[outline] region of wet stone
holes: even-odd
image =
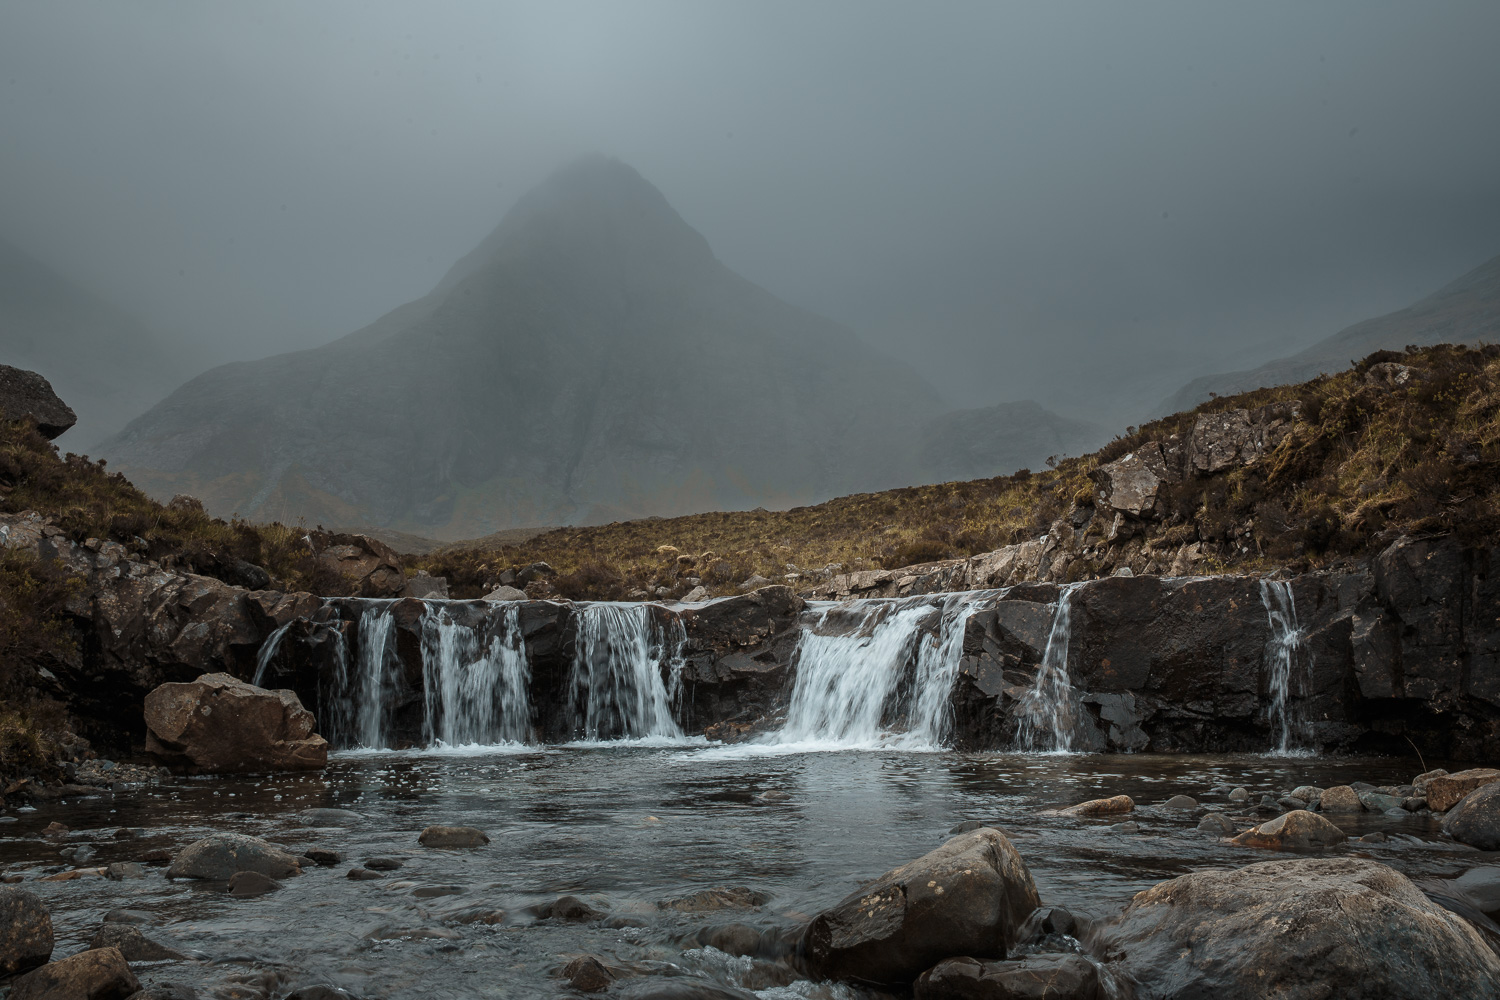
[[[274,879],[299,874],[300,870],[296,857],[260,839],[239,834],[220,833],[196,842],[183,850],[168,869],[166,877],[217,880],[228,880],[238,872],[254,872]]]
[[[38,968],[11,983],[10,1000],[124,1000],[140,990],[140,983],[118,949],[110,947],[85,951]]]
[[[251,871],[236,872],[229,880],[228,887],[229,894],[236,898],[250,898],[264,895],[282,888],[282,884],[259,872]]]
[[[418,839],[421,845],[431,848],[461,848],[485,846],[491,840],[483,831],[470,827],[430,826],[422,831]]]
[[[179,952],[147,937],[134,923],[106,922],[90,941],[89,948],[94,949],[109,947],[117,948],[128,962],[145,962],[175,960],[182,960],[187,957]]]
[[[1057,810],[1056,815],[1072,817],[1090,817],[1126,813],[1134,810],[1134,801],[1127,795],[1119,795],[1108,798],[1095,799]]]
[[[320,867],[333,867],[344,861],[341,853],[334,850],[319,848],[311,848],[303,852],[304,856]]]
[[[968,832],[985,827],[987,824],[981,821],[975,820],[969,820],[957,824],[948,831],[948,835],[952,836]]]
[[[1173,796],[1163,803],[1163,807],[1173,809],[1189,811],[1198,808],[1198,802],[1190,796],[1180,794]]]
[[[770,901],[771,896],[767,893],[741,886],[735,887],[706,889],[684,896],[658,901],[658,907],[683,912],[708,912],[725,909],[756,909]]]
[[[360,996],[344,989],[325,985],[314,985],[299,988],[286,996],[285,1000],[363,1000]]]
[[[965,957],[947,959],[926,972],[914,984],[914,997],[918,1000],[1052,1000],[1105,1000],[1108,996],[1097,967],[1087,959],[1077,954],[1041,954],[1027,955],[1021,960],[982,961]]]
[[[435,885],[431,886],[420,886],[413,890],[412,895],[418,898],[435,898],[462,894],[465,890],[463,886],[453,885]]]
[[[141,855],[140,862],[151,867],[164,867],[170,865],[173,859],[173,853],[166,849],[154,849]]]
[[[569,961],[560,971],[560,977],[567,981],[572,988],[587,993],[603,992],[609,989],[616,977],[595,956],[585,955]]]
[[[28,890],[0,887],[0,977],[27,971],[46,962],[53,952],[54,935],[50,912],[38,896]]]
[[[1279,849],[1304,849],[1343,843],[1347,838],[1343,831],[1323,816],[1306,811],[1294,811],[1283,815],[1245,832],[1234,838],[1234,843],[1245,846]]]
[[[1134,834],[1139,832],[1140,828],[1139,824],[1133,821],[1124,822],[1113,824],[1106,828],[1108,832],[1119,834]]]
[[[107,865],[105,871],[106,878],[116,881],[135,879],[142,879],[146,877],[146,871],[143,865],[133,862],[117,862]]]
[[[394,871],[404,867],[404,862],[398,859],[389,857],[373,857],[365,859],[362,866],[373,871]]]
[[[335,808],[311,808],[302,811],[300,818],[309,825],[322,826],[330,826],[353,825],[361,822],[365,819],[361,814],[350,810]]]
[[[1228,796],[1229,802],[1240,803],[1248,803],[1250,796],[1248,790],[1242,787],[1237,787],[1229,792]]]
[[[1355,813],[1364,811],[1364,806],[1360,799],[1357,791],[1350,785],[1328,787],[1323,793],[1320,800],[1320,810],[1325,813]]]
[[[373,880],[380,879],[385,877],[382,873],[359,867],[354,867],[348,871],[346,877],[352,880]]]
[[[1199,832],[1221,837],[1233,836],[1236,832],[1236,826],[1229,818],[1222,813],[1216,812],[1209,812],[1202,817],[1197,827]]]
[[[566,895],[537,909],[535,914],[542,919],[551,919],[578,922],[598,919],[606,915],[601,911],[595,909],[576,896]]]

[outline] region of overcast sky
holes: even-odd
[[[784,298],[847,322],[873,343],[914,363],[956,401],[973,405],[1030,397],[1066,414],[1125,421],[1193,375],[1283,355],[1358,319],[1402,306],[1500,252],[1500,3],[973,3],[613,3],[62,2],[0,2],[0,234],[169,334],[199,342],[210,360],[253,357],[328,341],[423,293],[490,230],[518,196],[556,167],[587,151],[617,155],[654,182],[727,264]]]

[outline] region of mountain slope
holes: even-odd
[[[325,347],[217,368],[191,381],[108,443],[103,452],[143,488],[158,495],[189,491],[213,511],[256,518],[368,524],[452,539],[526,525],[599,522],[629,516],[792,504],[910,481],[919,424],[941,408],[935,390],[903,366],[867,350],[850,331],[784,303],[726,269],[655,188],[619,162],[595,157],[565,168],[523,199],[481,245],[456,264],[432,293]]]
[[[1101,425],[1060,417],[1030,399],[981,408],[952,411],[929,420],[922,429],[921,466],[924,481],[938,482],[1008,474],[1023,468],[1041,468],[1049,457],[1075,456],[1105,441],[1108,434]]]
[[[1319,374],[1340,371],[1354,360],[1378,350],[1401,350],[1408,346],[1428,346],[1441,343],[1466,344],[1500,342],[1500,256],[1496,256],[1433,294],[1404,309],[1357,323],[1291,356],[1271,361],[1255,369],[1205,376],[1191,381],[1158,408],[1164,414],[1191,408],[1216,393],[1220,396],[1308,380]]]
[[[83,451],[120,430],[189,376],[184,363],[134,320],[15,247],[0,240],[0,363],[41,373],[76,411],[79,421],[60,441],[65,450]]]

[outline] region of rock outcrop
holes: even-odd
[[[40,433],[49,439],[54,439],[72,427],[77,421],[76,414],[53,390],[49,381],[37,373],[0,364],[0,420],[19,420],[27,418],[34,420]]]
[[[365,598],[388,598],[404,596],[408,586],[400,556],[388,545],[378,539],[362,534],[335,534],[324,532],[313,532],[307,536],[320,565],[328,572],[349,582],[354,593]]]
[[[1500,781],[1500,770],[1489,768],[1474,768],[1451,774],[1446,774],[1432,778],[1426,785],[1425,792],[1429,808],[1439,813],[1453,808],[1474,791],[1487,785]]]
[[[997,830],[983,828],[961,835],[919,859],[888,872],[814,918],[803,935],[803,960],[813,975],[889,988],[908,985],[940,960],[960,954],[983,959],[1003,959],[1022,922],[1039,904],[1031,876],[1009,840]]]
[[[1472,997],[1500,995],[1500,958],[1468,922],[1432,902],[1403,875],[1372,860],[1344,859],[1271,861],[1234,871],[1206,870],[1175,878],[1137,895],[1125,912],[1103,927],[1100,939],[1112,967],[1136,981],[1139,996],[1214,997],[1223,1000],[1250,1000],[1270,996],[1335,996],[1349,1000],[1429,1000],[1433,996]]]
[[[192,681],[162,684],[145,697],[146,751],[165,763],[194,773],[225,773],[322,769],[327,763],[328,743],[314,732],[315,720],[291,690],[268,691],[239,680],[228,674],[206,674]]]

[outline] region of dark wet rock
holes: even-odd
[[[1099,940],[1113,968],[1135,979],[1143,996],[1210,997],[1231,1000],[1271,997],[1336,997],[1343,1000],[1429,1000],[1433,997],[1482,997],[1500,995],[1500,958],[1469,923],[1434,903],[1401,874],[1377,862],[1354,858],[1275,860],[1236,870],[1203,870],[1162,883],[1136,896],[1126,910],[1105,927]]]
[[[1236,787],[1229,792],[1227,798],[1232,803],[1245,803],[1249,801],[1249,794],[1248,790],[1242,787]]]
[[[141,985],[118,949],[110,947],[85,951],[38,968],[15,980],[11,985],[10,1000],[124,1000],[141,989]]]
[[[1188,811],[1194,810],[1198,808],[1198,801],[1189,796],[1180,794],[1173,796],[1161,805],[1166,808]]]
[[[127,1000],[199,1000],[200,995],[196,988],[189,985],[176,983],[158,983],[149,986],[137,993],[131,995]]]
[[[594,993],[607,991],[616,979],[615,975],[601,962],[592,955],[584,955],[573,959],[561,968],[559,977],[566,980],[571,987],[581,992]]]
[[[146,878],[145,866],[135,862],[114,862],[105,867],[105,874],[108,879],[116,881]]]
[[[44,836],[50,838],[61,838],[70,832],[70,828],[58,821],[52,821],[42,831]]]
[[[422,831],[418,839],[421,845],[432,848],[457,848],[480,847],[488,844],[491,840],[483,831],[470,827],[430,826]]]
[[[1242,833],[1233,839],[1237,845],[1276,849],[1306,849],[1342,844],[1348,839],[1344,831],[1321,815],[1303,810],[1298,810],[1285,814]]]
[[[174,857],[173,852],[167,849],[154,849],[144,853],[140,857],[141,863],[152,867],[163,867],[171,864]]]
[[[335,867],[344,860],[340,852],[324,848],[310,848],[302,852],[304,856],[320,867]]]
[[[302,820],[309,824],[319,826],[337,826],[358,824],[364,821],[364,815],[347,809],[320,807],[303,810],[299,815]]]
[[[347,872],[346,877],[351,880],[377,880],[385,877],[383,873],[377,871],[373,871],[362,867],[353,867]]]
[[[660,908],[694,913],[715,911],[725,909],[752,909],[761,907],[771,899],[770,894],[741,886],[742,887],[712,888],[657,902]]]
[[[1435,811],[1447,811],[1455,806],[1470,793],[1483,786],[1500,780],[1500,770],[1488,768],[1476,768],[1434,778],[1426,784],[1426,796],[1429,808]]]
[[[12,421],[31,418],[44,438],[54,439],[73,426],[77,420],[76,414],[54,391],[49,381],[40,374],[6,365],[0,365],[0,420]]]
[[[1287,811],[1300,810],[1307,810],[1310,804],[1308,801],[1294,796],[1285,796],[1276,800],[1276,805],[1282,809]]]
[[[1361,843],[1387,843],[1390,839],[1383,831],[1375,831],[1363,835],[1357,838],[1357,841]]]
[[[756,1000],[756,995],[745,990],[722,986],[693,977],[681,976],[677,977],[654,977],[629,980],[611,994],[623,1000]]]
[[[1233,836],[1236,832],[1236,826],[1224,813],[1211,811],[1205,814],[1200,820],[1197,827],[1199,832],[1221,837]]]
[[[1454,885],[1465,894],[1481,912],[1488,914],[1500,913],[1500,865],[1484,865],[1470,869],[1454,881]]]
[[[702,927],[692,938],[692,942],[700,946],[713,948],[731,955],[770,959],[781,959],[795,948],[795,940],[788,940],[780,927],[761,928],[738,922]]]
[[[966,957],[947,959],[925,972],[914,984],[914,1000],[1108,1000],[1109,996],[1097,966],[1082,955],[1039,953],[1014,961],[983,961]]]
[[[1375,791],[1360,792],[1359,798],[1361,803],[1368,811],[1382,813],[1392,810],[1400,810],[1404,812],[1402,805],[1403,798]]]
[[[54,935],[50,912],[39,897],[28,890],[0,887],[0,978],[22,972],[46,963],[53,952]]]
[[[1092,817],[1108,815],[1116,815],[1131,812],[1134,808],[1134,801],[1127,795],[1123,795],[1091,800],[1054,811],[1056,815],[1072,817]]]
[[[182,960],[187,957],[179,952],[147,937],[134,923],[105,922],[88,944],[91,949],[112,947],[117,949],[128,962]]]
[[[364,860],[363,867],[375,871],[394,871],[404,867],[404,862],[400,859],[389,857],[371,857]]]
[[[195,842],[180,852],[166,872],[167,877],[215,880],[227,880],[239,872],[255,872],[271,878],[281,878],[301,873],[295,856],[258,838],[232,833],[219,833]]]
[[[1487,851],[1500,850],[1500,783],[1488,783],[1469,793],[1454,806],[1443,819],[1442,829],[1445,834],[1462,843]]]
[[[1325,789],[1320,799],[1320,810],[1325,813],[1356,813],[1363,812],[1365,808],[1356,790],[1348,785],[1340,785]]]
[[[256,871],[241,871],[234,874],[228,881],[228,891],[231,896],[238,898],[254,898],[282,889],[281,883]]]
[[[533,911],[538,918],[578,922],[595,920],[605,917],[605,913],[592,907],[576,896],[565,895],[549,903],[536,908]]]
[[[814,918],[803,935],[803,955],[810,972],[819,977],[858,981],[878,986],[905,986],[938,961],[959,952],[985,958],[1003,958],[1024,919],[1039,905],[1033,880],[1010,841],[997,831],[986,828],[961,835],[925,856],[885,874]]]
[[[205,674],[190,682],[161,684],[146,696],[144,709],[147,728],[147,751],[167,764],[192,772],[215,773],[321,769],[327,765],[328,744],[314,732],[316,719],[290,690],[269,691],[238,680],[228,673]]]
[[[499,925],[504,923],[506,919],[506,912],[492,907],[476,906],[445,914],[444,920],[449,923],[468,924]]]
[[[360,996],[344,989],[326,985],[313,985],[299,988],[288,994],[285,1000],[363,1000]]]

